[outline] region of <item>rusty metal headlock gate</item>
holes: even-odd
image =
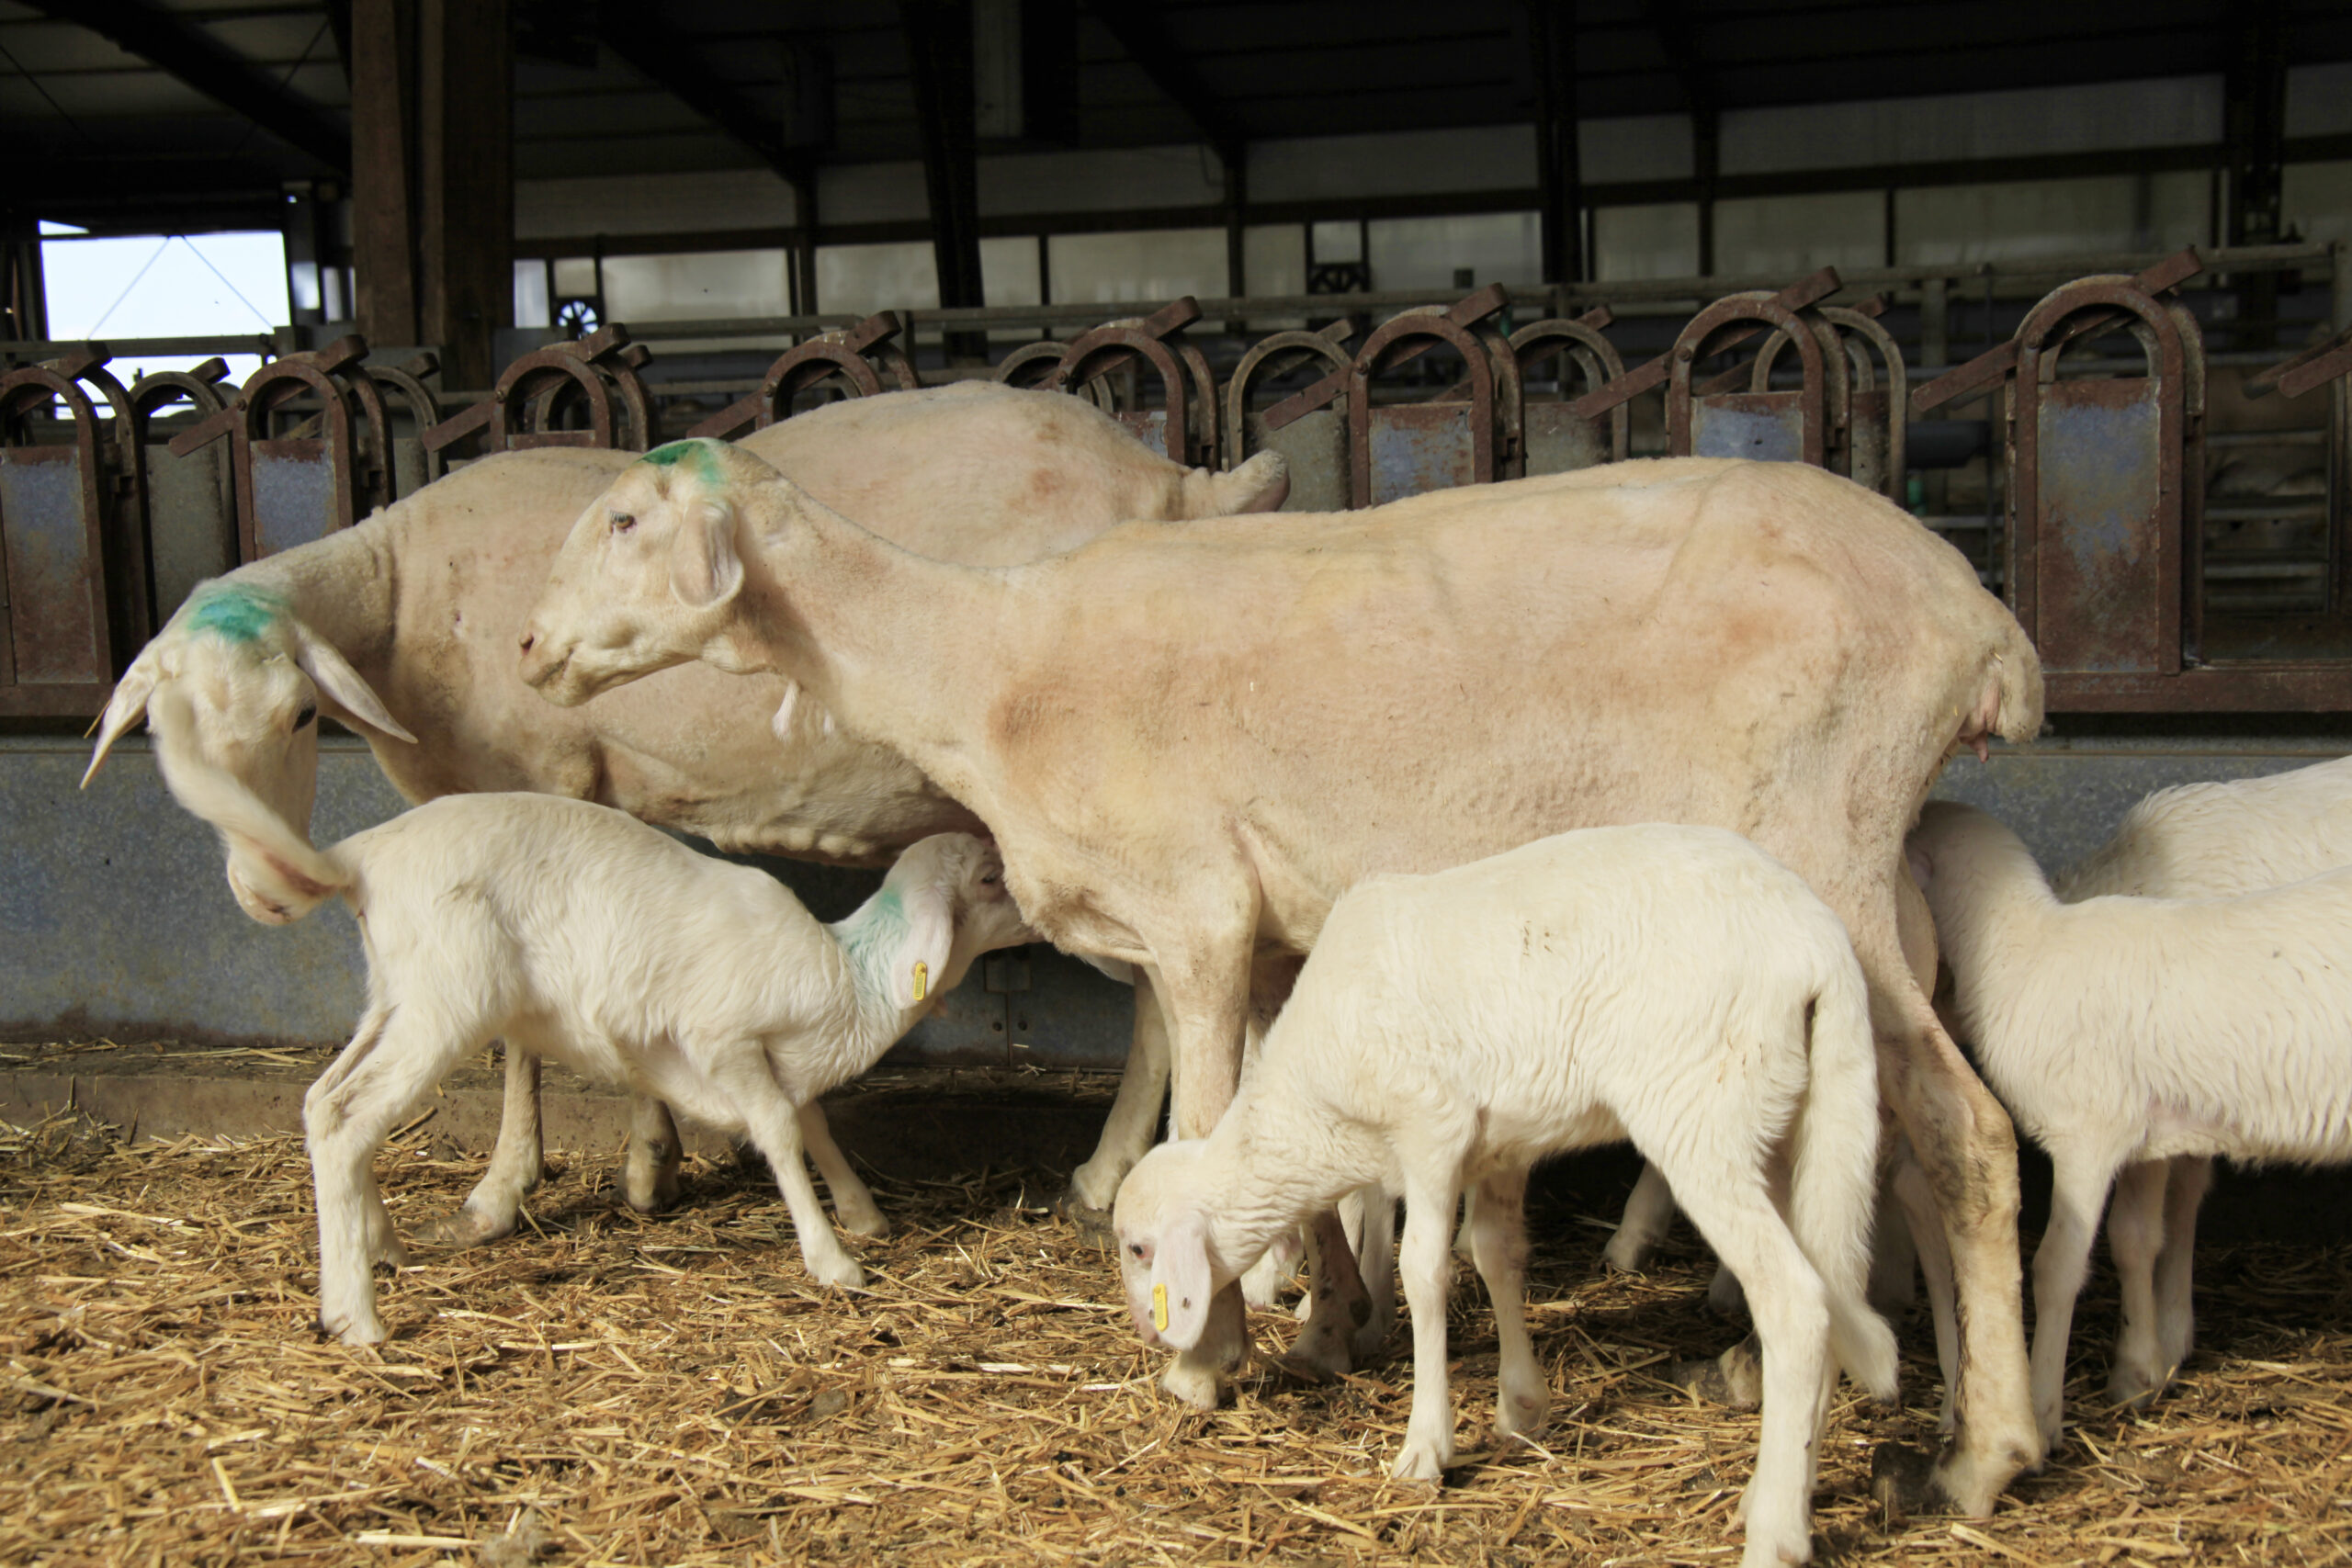
[[[2244,389],[2250,399],[2260,399],[2274,390],[2289,400],[2325,385],[2331,401],[2324,434],[2327,456],[2323,518],[2326,540],[2323,612],[2338,620],[2352,613],[2352,549],[2347,549],[2347,530],[2352,530],[2352,327],[2331,338],[2293,355],[2248,380]]]
[[[1487,482],[1508,476],[1519,455],[1512,447],[1520,390],[1517,362],[1505,337],[1480,325],[1508,305],[1508,292],[1492,284],[1446,310],[1430,307],[1394,316],[1373,332],[1359,349],[1348,374],[1351,502],[1359,508],[1441,489]],[[1374,406],[1372,394],[1373,378],[1441,344],[1453,348],[1464,362],[1465,381],[1428,400]]]
[[[384,499],[390,434],[384,401],[376,383],[360,366],[368,351],[364,340],[353,334],[320,350],[286,355],[258,367],[223,410],[173,438],[167,450],[180,457],[225,436],[231,441],[231,468],[236,493],[239,558],[250,562],[347,526]],[[281,434],[277,425],[288,419],[300,422]]]
[[[579,341],[556,344],[517,357],[498,378],[489,399],[435,424],[421,437],[424,452],[437,454],[479,432],[483,453],[560,446],[642,451],[655,431],[650,400],[638,371],[650,358],[642,345],[630,343],[626,328],[616,322]],[[585,419],[585,428],[567,428],[562,422],[573,413]]]
[[[187,371],[158,371],[141,376],[129,389],[127,451],[141,468],[158,622],[169,616],[199,581],[226,572],[239,564],[234,489],[220,448],[212,443],[181,456],[153,437],[150,423],[164,408],[185,401],[201,422],[220,416],[228,403],[220,386],[228,372],[225,362],[215,356]]]
[[[770,365],[756,390],[688,429],[687,437],[731,440],[753,429],[763,429],[790,416],[797,395],[831,383],[849,397],[871,396],[883,391],[886,373],[894,389],[917,390],[922,383],[912,365],[893,340],[903,331],[903,320],[895,312],[884,310],[850,327],[824,333],[786,352]]]
[[[1508,338],[1521,378],[1520,424],[1521,472],[1530,476],[1570,471],[1627,458],[1630,435],[1630,408],[1623,400],[1597,418],[1577,412],[1572,372],[1580,372],[1587,392],[1596,391],[1625,374],[1621,355],[1602,333],[1613,318],[1606,306],[1589,310],[1575,319],[1547,318],[1520,327]],[[1534,399],[1525,392],[1533,369],[1549,359],[1559,363],[1559,397]]]
[[[1038,384],[1046,390],[1074,391],[1141,362],[1151,369],[1159,382],[1161,407],[1114,406],[1112,412],[1150,449],[1186,466],[1216,468],[1220,443],[1217,421],[1218,402],[1214,377],[1201,350],[1179,336],[1184,328],[1201,317],[1200,307],[1192,296],[1182,297],[1146,318],[1112,321],[1079,334],[1054,357],[1041,352],[1050,345],[1039,344],[1007,357],[999,377],[1008,380],[1027,366],[1053,360]]]
[[[2300,661],[2202,661],[2204,359],[2201,333],[2187,308],[2163,298],[2202,268],[2192,249],[2140,274],[2085,277],[2052,290],[2026,315],[2014,338],[1918,389],[1910,400],[1916,414],[2004,382],[2007,502],[2003,556],[2006,596],[2041,654],[2051,711],[2172,711],[2222,707],[2301,707],[2342,686],[2352,667]],[[2127,332],[2142,351],[2138,374],[2061,375],[2068,346]]]
[[[1343,346],[1352,326],[1344,317],[1317,331],[1290,330],[1269,334],[1247,350],[1227,382],[1225,422],[1227,467],[1231,468],[1263,449],[1279,452],[1288,464],[1289,490],[1282,510],[1295,512],[1333,512],[1349,508],[1348,437],[1344,408],[1305,407],[1294,397],[1260,414],[1250,412],[1250,394],[1261,379],[1286,375],[1317,359],[1331,367],[1316,387],[1331,389],[1330,397],[1343,397],[1352,358]]]
[[[153,604],[138,465],[121,445],[130,427],[128,393],[106,367],[107,354],[95,344],[88,351],[0,375],[0,714],[78,716],[102,708],[117,672],[150,630]],[[42,439],[58,406],[63,408],[62,439]],[[92,389],[103,399],[114,423],[104,428]]]

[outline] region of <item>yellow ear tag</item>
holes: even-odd
[[[919,1003],[925,999],[927,992],[928,970],[927,962],[919,960],[914,963],[912,970],[912,989],[913,1000]]]
[[[1167,1302],[1167,1287],[1163,1284],[1154,1284],[1152,1291],[1152,1314],[1155,1331],[1165,1332],[1169,1325],[1169,1314]]]

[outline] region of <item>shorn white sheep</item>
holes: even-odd
[[[1190,1347],[1205,1332],[1211,1300],[1283,1230],[1366,1184],[1405,1194],[1407,1217],[1399,1268],[1414,1325],[1414,1406],[1396,1475],[1435,1482],[1454,1456],[1446,1364],[1445,1296],[1456,1198],[1470,1189],[1472,1256],[1494,1303],[1501,1366],[1496,1425],[1508,1435],[1540,1429],[1549,1395],[1524,1323],[1522,1198],[1529,1168],[1540,1157],[1629,1137],[1667,1173],[1695,1223],[1746,1281],[1764,1349],[1763,1438],[1746,1509],[1748,1564],[1805,1562],[1817,1436],[1838,1363],[1880,1398],[1895,1389],[1894,1339],[1863,1300],[1879,1124],[1875,1058],[1864,979],[1840,919],[1794,874],[1746,840],[1721,829],[1646,825],[1572,831],[1434,875],[1371,877],[1340,897],[1236,1099],[1208,1137],[1163,1144],[1129,1173],[1114,1209],[1126,1301],[1145,1340]],[[1786,1220],[1774,1204],[1768,1167],[1784,1146],[1793,1152]]]
[[[458,1062],[501,1035],[535,1055],[664,1102],[715,1128],[744,1134],[773,1168],[811,1275],[831,1285],[858,1286],[863,1273],[831,1232],[802,1157],[814,1158],[849,1229],[881,1235],[881,1214],[827,1134],[816,1097],[868,1069],[984,952],[1029,941],[993,847],[967,834],[935,834],[908,849],[873,897],[845,920],[825,927],[768,874],[707,858],[614,808],[544,795],[489,794],[444,796],[323,850],[311,848],[232,779],[210,769],[179,773],[164,750],[165,777],[183,805],[239,842],[259,895],[297,918],[337,893],[355,909],[368,958],[368,1002],[351,1043],[306,1095],[304,1111],[321,1228],[320,1323],[351,1345],[381,1342],[369,1263],[401,1258],[401,1247],[374,1183],[371,1162],[382,1141]]]
[[[1951,1010],[1988,1082],[2054,1164],[2051,1219],[2033,1265],[2036,1323],[2030,1361],[2036,1416],[2046,1445],[2061,1434],[2066,1341],[2100,1213],[2120,1171],[2135,1216],[2119,1234],[2126,1326],[2117,1362],[2127,1396],[2154,1391],[2187,1349],[2187,1318],[2166,1325],[2152,1298],[2153,1226],[2140,1185],[2159,1183],[2171,1163],[2222,1156],[2247,1160],[2352,1161],[2352,869],[2233,897],[2170,898],[2110,896],[2062,904],[2020,839],[1991,816],[1961,805],[1930,803],[1909,843],[1910,862],[1931,907],[1952,984]],[[2188,1245],[2172,1266],[2188,1271]]]

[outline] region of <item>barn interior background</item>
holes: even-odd
[[[227,897],[210,834],[173,807],[135,742],[83,794],[86,726],[127,660],[201,578],[346,525],[488,449],[549,442],[639,448],[689,433],[734,434],[834,397],[990,376],[1091,398],[1170,457],[1222,468],[1272,446],[1293,461],[1292,509],[1324,509],[1664,452],[1740,454],[1822,463],[1881,490],[1953,541],[2018,611],[2049,667],[2051,730],[2037,746],[1953,764],[1943,792],[1997,808],[2054,865],[2096,844],[2149,788],[2294,767],[2352,748],[2352,13],[2324,0],[2081,6],[1584,0],[1581,5],[910,0],[874,5],[403,0],[0,0],[0,1033],[26,1043],[164,1041],[167,1050],[24,1055],[0,1081],[0,1115],[24,1120],[66,1103],[157,1135],[294,1127],[300,1083],[270,1052],[340,1042],[359,1005],[359,954],[347,921],[261,931]],[[1125,1050],[1124,995],[1087,969],[1036,948],[1001,958],[892,1057],[898,1066],[1110,1067]],[[316,831],[331,840],[399,807],[362,746],[324,744]],[[619,1102],[584,1095],[550,1109],[559,1145],[616,1140]],[[775,863],[821,914],[845,910],[871,878]],[[490,1085],[454,1089],[440,1130],[466,1148],[496,1124]],[[1095,1111],[1016,1102],[1028,1128],[1068,1114],[1072,1149]],[[989,1145],[968,1109],[938,1111],[943,1138]],[[2250,1197],[2237,1212],[2251,1235],[2281,1212]]]

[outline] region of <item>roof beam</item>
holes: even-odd
[[[81,26],[147,62],[333,170],[347,174],[352,164],[349,132],[322,108],[289,90],[251,61],[225,46],[198,24],[144,0],[25,0],[51,18]]]
[[[1209,90],[1193,62],[1180,51],[1163,25],[1158,7],[1145,0],[1094,0],[1089,9],[1162,94],[1170,99],[1195,124],[1207,142],[1227,163],[1238,163],[1247,139],[1222,104]]]
[[[663,8],[639,0],[607,0],[598,7],[600,35],[606,46],[638,72],[671,94],[791,183],[809,179],[813,164],[808,155],[786,145],[783,126],[712,75],[707,67],[677,42],[673,29],[663,25]]]

